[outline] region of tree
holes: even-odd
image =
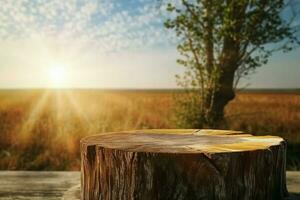
[[[166,7],[167,11],[171,13],[173,17],[168,18],[165,23],[165,27],[174,30],[180,41],[177,48],[182,57],[176,61],[186,68],[185,74],[177,76],[178,85],[187,89],[187,95],[179,100],[180,111],[179,112],[180,121],[186,126],[197,128],[205,126],[212,127],[218,127],[224,119],[224,108],[235,96],[235,87],[242,76],[246,76],[258,67],[267,63],[270,56],[276,51],[289,51],[299,44],[299,41],[296,34],[298,28],[291,25],[296,16],[295,7],[295,2],[282,0],[181,0],[178,4],[172,3],[168,3]],[[282,17],[284,11],[290,15]]]

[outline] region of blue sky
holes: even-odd
[[[175,61],[178,57],[176,50],[176,44],[173,33],[163,28],[163,13],[159,11],[154,0],[32,0],[0,0],[0,88],[11,88],[52,87],[58,79],[65,79],[55,86],[68,87],[98,88],[171,88],[176,87],[174,75],[183,71],[183,67],[177,65]],[[267,66],[263,67],[248,79],[242,81],[241,86],[249,84],[250,88],[300,88],[300,49],[288,54],[277,53],[273,56]],[[64,68],[63,74],[53,79],[52,72],[57,66]],[[60,70],[55,70],[54,76]]]

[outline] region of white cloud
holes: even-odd
[[[70,0],[66,1],[56,0],[39,0],[35,1],[21,0],[0,0],[0,40],[26,38],[31,38],[32,35],[39,35],[51,37],[55,37],[70,41],[79,40],[87,46],[95,45],[96,46],[104,46],[105,51],[108,52],[125,49],[132,49],[150,47],[154,45],[164,44],[168,44],[167,35],[163,30],[162,21],[156,2],[148,0],[139,1],[133,0],[124,1],[116,0]],[[153,38],[156,38],[155,42]]]
[[[183,68],[176,66],[175,59],[177,55],[175,50],[165,49],[120,51],[117,53],[103,53],[102,47],[84,47],[80,41],[75,40],[71,43],[55,38],[44,37],[37,35],[29,39],[20,39],[11,41],[7,41],[0,43],[0,87],[45,87],[49,86],[47,73],[52,65],[56,63],[61,63],[68,66],[69,78],[68,87],[95,87],[136,88],[175,87],[174,74]],[[123,46],[120,44],[113,44],[116,46]]]
[[[172,71],[175,64],[175,48],[171,51],[167,48],[160,48],[169,46],[168,32],[163,28],[161,15],[154,0],[36,0],[0,0],[0,87],[42,87],[47,86],[45,72],[47,68],[51,67],[51,63],[64,63],[72,68],[71,81],[70,87],[174,87],[174,81],[173,76],[176,70]]]

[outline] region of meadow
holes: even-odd
[[[79,142],[82,137],[93,134],[104,132],[151,128],[176,128],[173,118],[174,114],[174,95],[179,91],[173,90],[91,90],[0,90],[0,170],[80,170],[80,149]],[[239,92],[236,98],[226,108],[226,117],[227,121],[225,128],[239,130],[258,135],[265,135],[269,134],[282,136],[288,143],[287,167],[291,170],[300,170],[300,93],[296,92]]]

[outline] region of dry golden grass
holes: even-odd
[[[236,99],[229,104],[226,109],[226,114],[229,126],[233,129],[243,130],[249,132],[260,134],[274,134],[279,135],[289,140],[296,142],[300,142],[300,94],[293,94],[283,93],[279,94],[273,93],[244,93],[237,95]]]
[[[84,136],[101,132],[117,131],[147,128],[176,128],[172,121],[174,101],[172,91],[110,91],[88,90],[13,90],[3,91],[0,94],[0,169],[61,170],[78,170],[80,166],[79,141]],[[228,121],[227,128],[261,134],[274,134],[283,136],[289,141],[294,149],[290,150],[289,162],[291,167],[298,166],[300,150],[299,146],[293,144],[300,144],[300,94],[264,94],[244,93],[238,95],[236,99],[227,106],[226,113]]]

